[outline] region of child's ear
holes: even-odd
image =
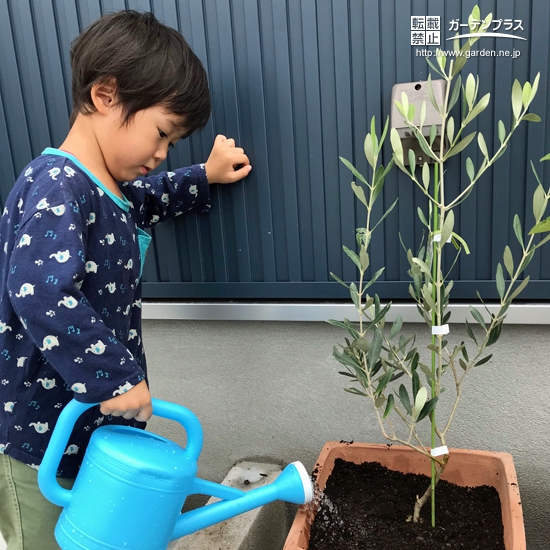
[[[101,114],[106,114],[116,103],[116,93],[117,91],[116,80],[112,79],[100,81],[93,85],[91,91],[91,98],[97,112]]]

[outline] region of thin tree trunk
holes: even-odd
[[[413,523],[418,523],[420,518],[421,508],[430,500],[431,492],[431,482],[424,494],[419,498],[417,497],[415,504],[413,518]],[[443,473],[446,467],[448,461],[449,455],[446,455],[443,460],[443,464],[438,467],[436,471],[435,482],[436,486]]]

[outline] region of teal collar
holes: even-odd
[[[122,209],[127,212],[130,210],[130,203],[126,197],[120,198],[111,191],[90,171],[73,155],[65,151],[55,148],[47,147],[42,153],[42,155],[55,155],[64,157],[70,160],[84,172],[96,185],[98,187],[104,191],[113,202]]]

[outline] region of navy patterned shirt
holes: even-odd
[[[118,197],[110,191],[72,155],[60,150],[48,148],[29,164],[18,179],[7,201],[0,223],[0,452],[38,468],[60,411],[73,397],[84,402],[101,402],[127,391],[146,377],[146,365],[141,336],[141,274],[150,237],[143,229],[176,215],[190,211],[208,212],[211,198],[203,164],[119,184],[124,198]],[[92,432],[103,423],[118,423],[144,427],[143,423],[100,415],[99,407],[92,407],[78,420],[57,474],[67,477],[75,477]]]

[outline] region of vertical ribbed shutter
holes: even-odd
[[[210,216],[186,216],[153,229],[154,247],[146,263],[144,293],[146,297],[169,298],[331,299],[346,298],[346,291],[329,277],[331,271],[349,281],[356,277],[355,269],[340,246],[354,247],[356,226],[364,224],[364,210],[358,207],[350,188],[351,176],[337,157],[347,157],[366,173],[363,142],[371,117],[376,114],[379,128],[390,110],[393,84],[427,79],[427,63],[410,43],[410,16],[441,16],[441,48],[446,48],[452,20],[467,21],[469,2],[350,0],[0,0],[0,200],[2,206],[15,178],[29,160],[47,146],[59,146],[67,131],[70,108],[69,44],[79,31],[103,13],[127,8],[153,11],[160,20],[180,30],[207,68],[213,96],[213,116],[205,128],[170,152],[167,168],[206,160],[216,132],[233,137],[248,152],[254,169],[244,183],[212,187],[213,207]],[[477,128],[482,130],[491,149],[498,144],[495,126],[500,117],[509,128],[511,118],[510,91],[514,79],[531,80],[541,71],[539,93],[531,108],[544,119],[541,124],[527,124],[514,136],[511,147],[457,212],[457,228],[474,252],[463,256],[453,270],[456,298],[473,299],[477,288],[487,297],[496,297],[492,278],[505,245],[510,242],[515,253],[519,250],[510,221],[515,213],[531,224],[531,196],[536,183],[529,164],[532,159],[547,187],[550,168],[537,162],[550,148],[550,97],[549,90],[550,5],[546,0],[516,1],[479,2],[482,13],[492,10],[495,18],[521,21],[524,30],[515,32],[527,40],[484,38],[477,44],[487,50],[518,49],[520,58],[471,57],[464,71],[480,74],[480,94],[491,92],[491,105],[477,120]],[[400,234],[408,248],[417,248],[423,232],[415,210],[426,205],[422,195],[401,172],[394,170],[387,179],[383,200],[386,208],[399,196],[399,203],[375,236],[371,252],[371,268],[387,267],[375,289],[383,298],[408,299],[407,261],[398,239]],[[545,300],[550,294],[550,251],[535,257],[528,272],[533,281],[524,298]],[[460,158],[452,159],[446,177],[449,192],[458,192],[467,177]],[[476,164],[482,161],[473,144],[466,152]],[[391,150],[384,148],[384,163],[389,161]]]

